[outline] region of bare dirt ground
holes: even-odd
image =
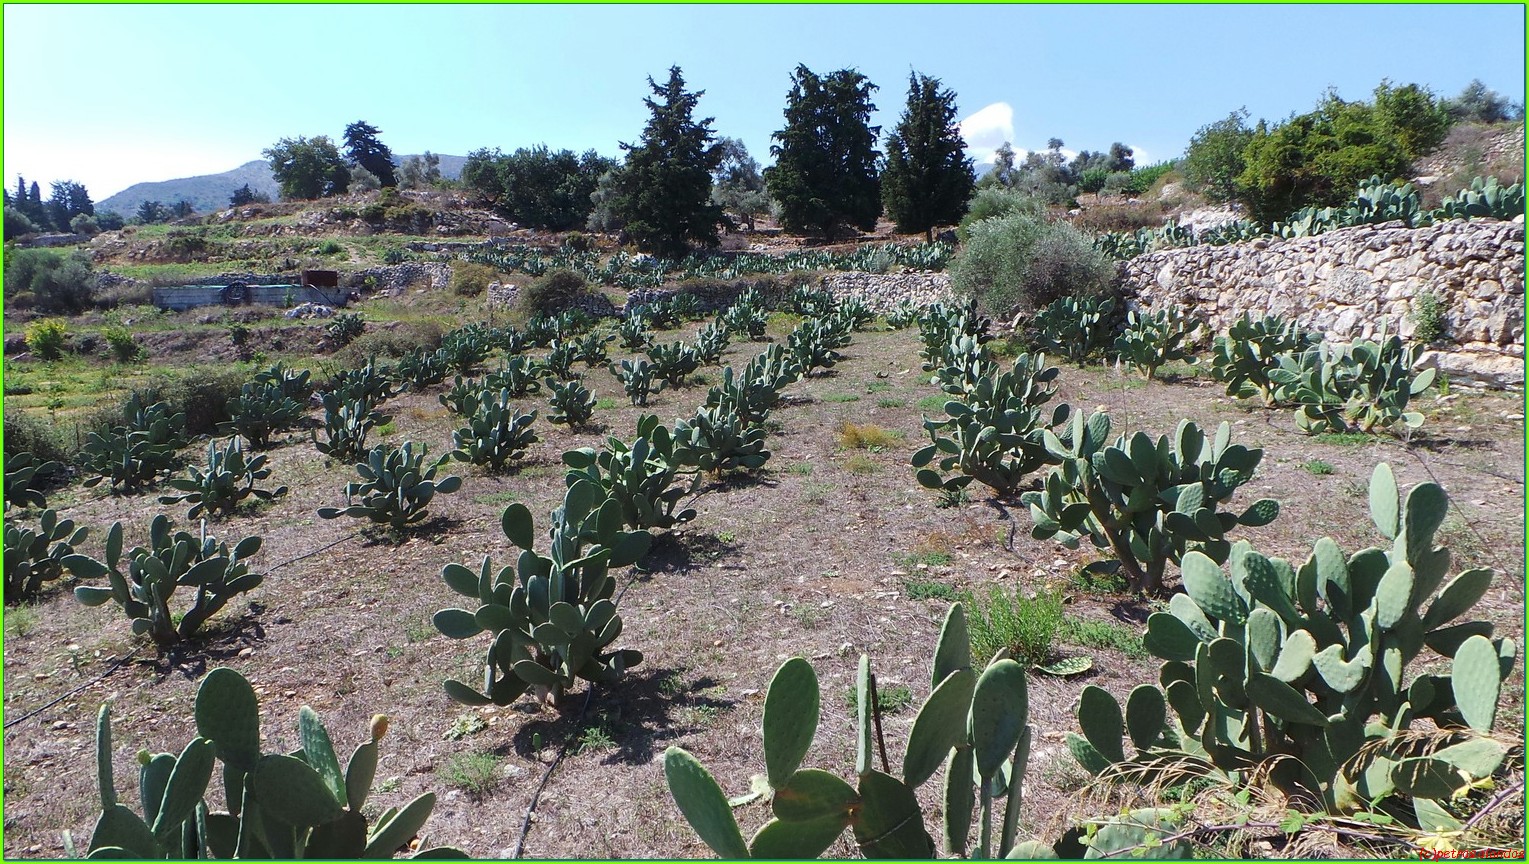
[[[314,510],[337,504],[353,469],[326,462],[299,433],[271,451],[274,479],[293,488],[287,499],[211,527],[223,539],[261,534],[264,586],[230,604],[203,641],[165,658],[133,638],[118,609],[80,607],[63,587],[5,617],[5,857],[60,857],[64,830],[84,846],[99,808],[94,769],[93,717],[103,700],[113,703],[118,794],[137,807],[134,754],[139,748],[178,752],[194,734],[190,708],[200,676],[217,665],[236,668],[257,687],[267,752],[295,748],[298,706],[316,708],[343,754],[364,741],[374,712],[392,717],[370,807],[385,808],[432,789],[442,796],[428,828],[431,842],[457,845],[475,857],[504,857],[514,848],[532,794],[566,739],[574,742],[546,785],[524,844],[526,857],[708,857],[667,794],[660,763],[664,747],[681,744],[709,766],[729,794],[742,794],[763,765],[759,729],[765,688],[776,666],[794,654],[812,659],[823,688],[823,720],[806,764],[848,775],[854,760],[853,716],[846,698],[860,653],[869,653],[883,689],[907,686],[913,703],[887,717],[886,737],[894,764],[929,684],[932,647],[947,601],[910,599],[904,583],[913,579],[981,592],[1054,586],[1067,594],[1069,618],[1117,623],[1138,632],[1152,604],[1081,584],[1072,573],[1097,555],[1029,538],[1029,516],[975,494],[967,505],[945,510],[913,481],[908,456],[923,443],[919,402],[937,394],[919,369],[917,334],[858,333],[837,369],[788,388],[789,403],[772,415],[771,460],[758,477],[710,487],[697,501],[699,518],[659,540],[644,567],[623,578],[624,644],[644,651],[644,663],[617,686],[574,690],[560,714],[524,701],[509,708],[466,708],[444,697],[443,678],[475,679],[486,641],[446,639],[429,622],[434,611],[459,603],[438,575],[447,562],[509,561],[498,515],[513,500],[527,503],[543,529],[564,488],[559,454],[575,446],[597,446],[606,434],[536,424],[543,439],[518,470],[498,476],[461,464],[462,491],[435,499],[432,521],[400,542],[360,535],[355,520],[319,520]],[[1412,441],[1326,442],[1300,435],[1288,413],[1237,407],[1208,379],[1186,376],[1147,384],[1109,369],[1063,367],[1059,398],[1084,411],[1106,405],[1120,427],[1167,434],[1185,416],[1209,429],[1230,420],[1236,441],[1266,449],[1259,476],[1233,498],[1233,507],[1268,495],[1284,503],[1274,524],[1237,533],[1268,554],[1304,559],[1316,538],[1329,534],[1348,552],[1382,542],[1369,522],[1366,489],[1374,464],[1390,461],[1404,489],[1434,478],[1449,491],[1453,510],[1442,533],[1460,568],[1490,565],[1500,575],[1476,613],[1522,643],[1524,624],[1524,427],[1521,395],[1456,393],[1424,400],[1429,422]],[[1092,655],[1093,671],[1070,679],[1031,677],[1031,713],[1040,733],[1032,758],[1022,828],[1049,842],[1080,816],[1083,782],[1061,742],[1076,727],[1073,704],[1089,682],[1119,693],[1156,677],[1156,664],[1138,650],[1061,644],[1060,653]],[[54,493],[55,506],[94,530],[87,546],[94,555],[111,520],[124,520],[129,544],[143,540],[151,514],[165,512],[184,523],[184,508],[158,505],[153,495],[114,497],[77,486]],[[390,441],[424,441],[436,454],[448,449],[452,419],[432,392],[406,395],[388,404],[397,426]],[[587,377],[598,397],[614,399],[594,417],[610,435],[630,437],[638,415],[605,370]],[[881,452],[842,449],[838,429],[845,422],[876,424],[902,438]],[[666,418],[689,414],[706,394],[698,385],[657,395],[647,411]],[[1500,722],[1522,741],[1523,687],[1506,692]],[[492,767],[481,789],[466,788],[460,761],[472,753]],[[108,670],[113,660],[137,651],[121,669],[31,716],[23,716]],[[734,343],[723,361],[739,367],[763,346]],[[737,811],[746,836],[767,818],[754,804]]]

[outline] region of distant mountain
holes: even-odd
[[[278,189],[266,160],[255,160],[223,173],[136,184],[95,204],[97,211],[113,211],[130,218],[144,201],[158,201],[167,206],[181,200],[188,201],[200,214],[227,210],[232,193],[246,184],[255,192],[265,194],[273,200],[278,198]],[[467,157],[439,154],[441,174],[445,179],[457,179]],[[403,155],[394,157],[400,165],[411,156]]]

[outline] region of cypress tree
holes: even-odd
[[[923,232],[931,240],[933,226],[958,222],[974,189],[973,161],[965,156],[965,144],[959,128],[954,91],[942,88],[938,79],[911,72],[908,100],[903,116],[888,137],[886,166],[882,176],[882,194],[887,213],[895,222],[897,231],[903,233]]]
[[[770,194],[780,205],[784,228],[795,233],[815,231],[832,240],[840,225],[847,224],[862,230],[872,230],[881,212],[880,186],[876,171],[878,127],[869,126],[870,115],[875,109],[870,96],[877,88],[865,76],[849,68],[820,77],[801,64],[793,73],[793,84],[785,111],[786,127],[771,136],[778,142],[770,148],[777,162],[764,172]]]
[[[612,203],[612,211],[641,248],[665,256],[678,257],[685,254],[691,242],[713,247],[719,242],[717,227],[722,217],[721,208],[711,202],[711,176],[722,155],[713,145],[712,118],[696,121],[691,117],[703,91],[686,92],[680,66],[671,67],[667,83],[661,86],[647,79],[655,98],[644,98],[651,115],[638,144],[620,144],[628,153]]]

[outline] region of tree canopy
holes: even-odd
[[[340,194],[348,188],[350,173],[335,143],[326,136],[312,137],[284,138],[263,152],[270,164],[282,197],[286,199],[312,199]]]
[[[368,123],[359,120],[346,126],[344,133],[346,154],[352,162],[374,175],[383,187],[397,186],[397,181],[392,153],[389,147],[381,142],[379,136],[382,130]]]
[[[763,173],[770,193],[779,205],[784,229],[795,233],[816,232],[832,239],[840,226],[846,223],[861,230],[872,230],[882,210],[876,143],[880,129],[868,123],[875,108],[870,96],[878,88],[859,72],[845,68],[820,77],[802,64],[794,71],[785,114],[786,126],[772,135],[777,143],[770,148],[777,162]]]
[[[904,113],[887,140],[886,166],[881,176],[883,203],[899,232],[931,234],[934,226],[954,224],[962,216],[975,185],[971,160],[965,156],[965,143],[960,131],[954,91],[942,88],[938,79],[911,72],[908,99]]]

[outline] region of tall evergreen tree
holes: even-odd
[[[777,163],[764,171],[769,193],[779,204],[785,229],[797,233],[815,231],[831,239],[840,225],[846,223],[862,230],[872,230],[881,211],[880,186],[876,171],[878,127],[869,126],[870,115],[875,109],[870,96],[878,88],[854,69],[839,70],[821,78],[801,64],[793,73],[793,84],[785,111],[786,127],[771,136],[779,143],[770,147]]]
[[[377,177],[383,187],[389,187],[398,185],[391,150],[377,138],[382,133],[380,129],[363,121],[357,121],[346,126],[344,134],[344,139],[348,158]]]
[[[48,219],[56,230],[63,232],[71,231],[71,223],[76,215],[94,215],[94,205],[84,185],[71,180],[52,182],[46,210]]]
[[[711,117],[696,122],[691,116],[703,91],[686,92],[680,67],[671,67],[668,82],[660,87],[649,77],[648,82],[655,98],[644,98],[651,115],[638,144],[620,144],[628,154],[611,208],[641,249],[676,258],[686,253],[690,242],[712,247],[718,243],[717,227],[722,217],[721,208],[711,202],[711,176],[722,155],[712,144]]]
[[[938,79],[910,72],[910,85],[905,113],[887,139],[885,168],[881,177],[883,202],[899,233],[923,232],[931,240],[934,226],[958,222],[974,189],[973,161],[965,156],[965,143],[960,131],[954,91],[942,88]]]

